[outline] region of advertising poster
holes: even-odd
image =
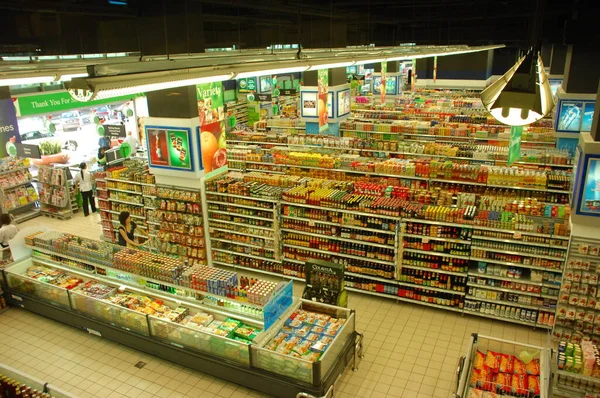
[[[593,102],[588,102],[584,104],[583,116],[580,131],[585,132],[590,132],[591,130],[593,119],[595,107],[595,103]]]
[[[197,90],[198,110],[200,121],[200,143],[202,164],[199,169],[204,169],[205,173],[208,173],[215,169],[226,165],[227,160],[226,153],[226,140],[223,99],[223,90],[221,81],[197,85]]]
[[[318,69],[318,104],[319,128],[319,132],[327,131],[328,125],[328,73],[328,69]]]
[[[270,92],[272,88],[272,84],[271,76],[263,76],[259,78],[260,88],[259,92],[263,93],[268,92]]]
[[[387,78],[387,61],[383,61],[381,64],[381,71],[380,92],[380,98],[381,104],[385,104],[386,100],[386,92],[387,84],[386,86]]]
[[[249,93],[257,90],[256,77],[252,77],[248,78],[237,79],[237,84],[238,92],[241,93]]]
[[[169,153],[169,162],[171,167],[191,170],[190,149],[190,141],[188,132],[180,130],[167,130]]]
[[[386,95],[391,93],[392,94],[396,94],[396,85],[397,79],[394,75],[393,77],[387,76],[385,86]],[[381,94],[382,81],[380,76],[374,76],[373,81],[373,94]]]
[[[334,115],[333,114],[334,110],[333,99],[333,92],[328,92],[327,97],[327,111],[328,119],[333,119]]]
[[[317,93],[311,92],[302,92],[302,116],[311,117],[318,117],[317,106]]]
[[[21,138],[19,133],[16,112],[13,103],[13,99],[10,98],[0,99],[0,158],[17,155],[17,149],[15,144],[21,142]]]
[[[345,90],[337,93],[338,97],[338,112],[337,117],[342,116],[347,114],[350,113],[350,90]]]
[[[581,202],[580,212],[600,215],[600,159],[597,158],[588,160],[587,175],[585,176],[585,180]]]
[[[512,126],[511,129],[507,163],[509,166],[519,159],[520,155],[520,149],[523,126]]]
[[[149,153],[149,162],[151,166],[160,166],[162,167],[169,166],[169,160],[167,138],[167,131],[162,129],[158,129],[148,128],[147,131],[147,146]]]
[[[579,132],[581,124],[582,119],[583,107],[583,101],[562,101],[559,112],[556,130],[566,132]]]

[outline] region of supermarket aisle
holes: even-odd
[[[465,353],[472,332],[532,344],[542,344],[547,334],[527,327],[410,304],[351,292],[348,305],[357,311],[357,330],[365,334],[365,357],[360,364],[358,372],[347,370],[338,384],[336,397],[355,398],[405,397],[412,398],[449,398],[455,385],[454,374],[459,357]],[[8,349],[6,355],[7,363],[84,397],[255,397],[263,395],[127,348],[18,309],[12,309],[0,315],[0,339]],[[56,230],[80,234],[97,240],[101,232],[97,214],[86,218],[78,214],[73,220],[67,221],[39,218],[21,225],[45,225]],[[140,360],[149,364],[140,370],[132,366]],[[302,287],[297,283],[295,291],[300,292]]]

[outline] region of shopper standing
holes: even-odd
[[[127,211],[122,211],[119,215],[119,219],[120,223],[118,237],[118,244],[122,246],[132,247],[136,247],[138,246],[135,240],[135,232],[137,227],[136,223],[132,221],[130,213]],[[144,237],[147,238],[147,235],[140,231],[137,232]]]
[[[129,131],[125,140],[123,141],[129,144],[133,153],[137,152],[137,151],[140,146],[140,144],[137,138],[133,136],[132,132],[130,131]]]
[[[9,214],[0,214],[0,244],[3,248],[8,247],[8,241],[12,239],[16,236],[18,232],[18,228],[13,224]]]
[[[79,188],[82,195],[83,203],[83,211],[86,218],[89,214],[89,209],[88,202],[94,214],[97,211],[93,194],[93,187],[92,178],[91,174],[87,170],[87,165],[84,161],[80,165],[80,172],[76,175],[75,179],[75,183],[79,185]]]

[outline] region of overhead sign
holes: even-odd
[[[272,94],[256,94],[255,96],[255,100],[261,102],[272,102]]]
[[[318,77],[318,100],[317,104],[319,123],[319,132],[322,132],[328,129],[328,69],[320,69],[317,71]]]
[[[296,94],[297,93],[296,89],[280,89],[280,96],[291,96]]]
[[[19,132],[15,108],[13,104],[13,100],[10,98],[0,99],[0,158],[8,156],[17,156],[17,151],[14,144],[22,142]]]
[[[126,133],[125,126],[120,124],[116,125],[102,124],[105,129],[105,134],[110,138],[124,138],[126,137]]]
[[[522,126],[512,126],[511,129],[507,163],[509,166],[519,159],[520,155],[520,147],[521,143],[522,131],[523,130]]]
[[[16,144],[15,144],[17,151],[17,156],[25,158],[28,158],[41,159],[41,154],[40,149],[38,145],[26,144],[18,143]]]
[[[66,91],[57,92],[35,95],[21,96],[15,98],[15,106],[18,117],[60,112],[85,107],[93,107],[99,105],[111,103],[128,101],[143,94],[138,94],[111,98],[86,102],[80,102],[76,100]]]
[[[249,78],[245,78],[239,79],[237,80],[237,84],[238,92],[243,93],[254,92],[257,88],[257,84],[256,77],[251,77]]]

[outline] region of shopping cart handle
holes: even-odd
[[[458,361],[456,371],[456,385],[454,397],[460,397],[458,389],[460,384],[460,379],[464,366],[464,365],[466,358],[465,356],[461,356]]]

